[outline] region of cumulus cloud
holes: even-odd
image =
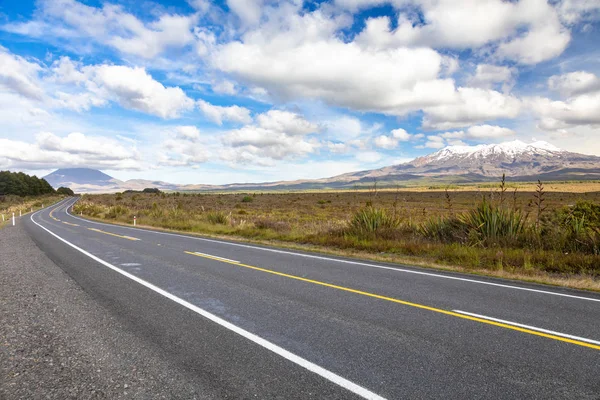
[[[125,12],[121,6],[106,3],[100,8],[86,5],[76,0],[43,0],[38,3],[37,18],[23,23],[16,23],[5,25],[3,29],[11,32],[34,37],[44,38],[53,37],[65,39],[72,41],[78,40],[82,42],[91,40],[116,49],[122,53],[135,55],[144,58],[153,58],[170,48],[180,48],[190,44],[194,41],[192,29],[198,19],[198,15],[194,14],[185,16],[172,14],[163,14],[158,19],[147,22],[142,21],[132,14]]]
[[[37,63],[30,62],[19,56],[14,55],[0,45],[0,85],[25,97],[36,100],[41,100],[43,96],[44,92],[38,81],[38,74],[41,68]]]
[[[512,95],[506,95],[496,91],[476,88],[470,88],[462,87],[457,90],[455,102],[451,104],[446,104],[425,108],[425,116],[423,120],[423,127],[429,129],[440,130],[457,128],[469,125],[483,121],[493,120],[503,118],[515,118],[521,110],[521,101]]]
[[[214,141],[210,135],[204,135],[196,126],[190,125],[168,127],[166,131],[160,131],[161,136],[166,136],[166,139],[161,142],[156,149],[155,156],[158,165],[172,167],[193,167],[211,160],[214,150]]]
[[[505,92],[509,91],[514,85],[514,76],[517,72],[515,68],[488,64],[478,64],[474,73],[468,80],[468,86],[485,89],[493,89],[497,84],[501,84],[502,90]]]
[[[71,133],[64,137],[61,137],[49,132],[43,132],[36,136],[35,142],[31,143],[20,141],[0,138],[0,163],[10,168],[27,169],[44,169],[81,166],[96,168],[125,169],[141,169],[141,157],[135,146],[126,145],[114,139],[106,137],[88,136],[77,132]]]
[[[85,66],[75,62],[64,56],[52,65],[52,79],[58,83],[71,85],[72,93],[65,93],[57,98],[58,104],[78,110],[84,109],[105,104],[109,100],[115,101],[124,107],[165,118],[175,118],[194,107],[194,101],[188,97],[180,87],[166,87],[151,76],[144,68],[105,64]]]
[[[550,89],[557,91],[566,96],[570,96],[583,94],[591,92],[600,91],[600,79],[594,74],[584,71],[578,71],[565,74],[551,76],[548,81],[548,85]]]
[[[382,135],[378,136],[374,139],[374,143],[377,147],[385,149],[393,149],[397,147],[400,141],[407,141],[412,139],[416,137],[414,136],[420,137],[423,135],[412,135],[407,132],[402,128],[398,128],[391,131],[391,135]]]
[[[395,48],[401,46],[430,46],[434,48],[452,48],[459,49],[492,47],[498,56],[526,64],[533,64],[550,59],[562,53],[570,41],[570,31],[562,25],[559,11],[545,1],[526,1],[512,2],[500,0],[487,0],[463,2],[458,8],[455,0],[432,1],[428,0],[391,1],[398,9],[402,8],[404,12],[398,13],[397,25],[393,30],[389,17],[368,18],[365,28],[356,41],[366,48]],[[343,0],[335,2],[341,6],[354,10],[361,7],[382,4],[379,0]],[[410,6],[421,12],[410,12]]]
[[[203,100],[198,100],[196,103],[198,107],[208,119],[219,125],[222,125],[224,121],[230,121],[247,124],[251,122],[252,120],[249,109],[235,105],[231,106],[217,106],[209,103]]]
[[[363,49],[354,42],[346,43],[337,37],[336,32],[346,21],[329,18],[319,11],[302,15],[288,15],[283,27],[280,19],[270,20],[257,29],[249,31],[241,40],[217,46],[210,58],[214,68],[234,76],[249,85],[265,88],[270,94],[280,99],[305,98],[321,99],[329,103],[358,110],[370,110],[395,115],[402,115],[422,107],[452,100],[454,95],[454,86],[451,80],[438,78],[447,66],[446,57],[429,48],[398,48],[384,51]],[[306,60],[319,60],[307,64]]]
[[[223,136],[222,142],[225,146],[221,153],[221,158],[231,163],[266,165],[273,165],[275,160],[279,160],[302,157],[315,152],[321,145],[318,141],[307,136],[318,131],[318,126],[291,112],[276,110],[271,110],[257,117],[257,124],[247,125],[239,129],[230,131]]]

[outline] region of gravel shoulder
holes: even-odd
[[[214,398],[206,393],[201,395],[191,376],[179,371],[177,365],[170,365],[152,345],[132,334],[112,315],[83,291],[65,272],[45,255],[31,239],[22,226],[0,228],[0,399],[57,399],[134,398]]]

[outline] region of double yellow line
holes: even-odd
[[[280,272],[264,268],[248,265],[235,261],[231,261],[218,257],[206,255],[200,253],[185,251],[189,255],[205,258],[222,262],[253,270],[271,274],[330,288],[395,303],[426,310],[454,317],[477,322],[537,336],[555,340],[593,349],[600,350],[600,346],[582,341],[520,327],[508,324],[476,317],[425,305],[376,294],[359,290],[293,275]]]

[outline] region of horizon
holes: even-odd
[[[600,156],[600,56],[597,44],[600,34],[600,4],[536,1],[504,2],[500,0],[460,4],[447,0],[433,3],[422,1],[339,0],[327,2],[211,2],[203,0],[148,2],[143,7],[128,1],[39,0],[0,5],[0,120],[4,128],[0,140],[0,169],[45,176],[57,169],[90,167],[120,180],[145,179],[180,184],[196,182],[212,185],[316,179],[401,164],[450,146],[472,146],[518,140],[525,142],[544,141],[571,152]],[[502,9],[494,23],[465,23],[475,16]],[[445,18],[452,11],[455,19]]]

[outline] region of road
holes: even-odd
[[[127,324],[129,330],[161,350],[168,362],[183,368],[223,398],[390,398],[600,398],[600,294],[380,263],[367,262],[100,223],[77,217],[68,211],[76,199],[69,199],[22,219],[35,243],[91,296]]]

